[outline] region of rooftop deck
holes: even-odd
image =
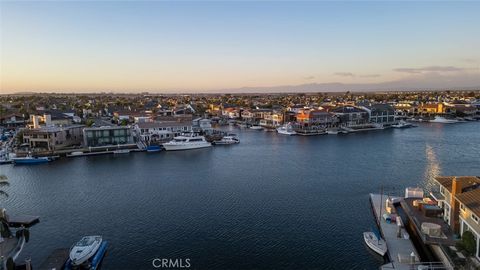
[[[370,194],[370,200],[375,216],[376,220],[380,225],[380,231],[387,244],[388,250],[388,256],[391,262],[382,266],[381,269],[411,269],[411,253],[415,254],[415,262],[419,262],[420,260],[417,252],[411,240],[397,237],[398,227],[396,223],[389,224],[380,216],[387,212],[385,206],[386,195],[374,194]]]
[[[415,228],[417,232],[424,244],[429,245],[438,245],[455,246],[455,238],[452,232],[449,227],[446,223],[442,218],[431,217],[427,217],[419,210],[413,206],[413,202],[418,199],[413,198],[409,198],[402,201],[401,205],[405,212],[410,218],[413,222]],[[424,222],[437,224],[441,226],[442,234],[440,237],[433,237],[426,234],[422,232],[421,226]]]

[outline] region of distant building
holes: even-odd
[[[139,133],[143,141],[148,143],[157,142],[164,142],[173,139],[173,137],[178,136],[182,133],[192,131],[192,123],[185,121],[170,121],[166,122],[143,122],[137,123],[135,127]]]
[[[369,118],[371,123],[381,124],[383,126],[387,127],[397,122],[395,118],[395,110],[391,105],[387,104],[373,104],[371,105],[362,107],[362,109],[365,109],[369,114]]]
[[[369,115],[370,115],[368,111],[364,109],[358,107],[352,106],[341,106],[329,111],[336,115],[339,119],[341,124],[349,127],[365,125],[370,123]]]
[[[11,128],[17,127],[24,126],[26,122],[24,117],[20,114],[13,113],[9,114],[8,114],[0,116],[0,126]]]
[[[308,126],[319,125],[325,127],[329,127],[337,123],[339,119],[335,115],[324,110],[308,109],[299,109],[296,114],[296,122],[300,125],[305,127]]]
[[[87,147],[99,147],[112,146],[123,145],[134,144],[134,141],[132,133],[132,129],[128,126],[104,126],[100,127],[96,127],[84,128],[83,132],[84,146]]]

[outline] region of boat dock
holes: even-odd
[[[8,219],[9,226],[17,228],[23,226],[28,228],[38,223],[39,221],[39,216],[27,215],[10,215],[9,214]]]
[[[38,269],[41,270],[46,270],[59,269],[57,270],[63,269],[64,266],[69,257],[69,249],[67,248],[61,248],[59,249],[55,249],[39,267]]]
[[[418,254],[413,244],[410,239],[406,239],[403,237],[398,237],[398,227],[395,222],[387,223],[383,217],[383,213],[387,213],[385,201],[388,197],[387,195],[375,194],[370,194],[370,200],[373,212],[383,238],[386,242],[388,250],[387,253],[390,263],[384,265],[379,269],[411,269],[412,265],[420,262]],[[400,197],[394,197],[390,196],[390,198],[402,198]],[[411,256],[413,252],[413,256]]]

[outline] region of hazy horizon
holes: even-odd
[[[480,87],[480,36],[478,32],[480,3],[476,2],[219,2],[194,1],[190,2],[157,1],[147,2],[74,2],[42,1],[24,2],[2,1],[0,5],[1,24],[0,29],[0,93],[33,92],[97,93],[102,92],[202,93],[229,92],[318,92],[447,89],[470,88]]]

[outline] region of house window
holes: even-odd
[[[479,223],[479,219],[476,215],[472,213],[471,218],[478,224]]]

